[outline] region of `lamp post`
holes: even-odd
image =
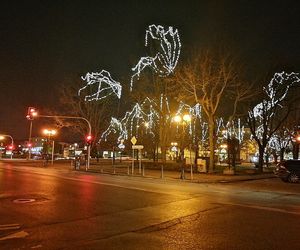
[[[34,119],[38,114],[35,108],[33,107],[29,107],[28,110],[26,117],[30,122],[29,136],[28,145],[31,145],[32,130],[33,121]],[[31,146],[28,149],[28,160],[32,159],[31,158]]]
[[[13,156],[13,149],[14,141],[12,136],[10,135],[5,134],[1,134],[0,136],[0,140],[2,140],[6,137],[10,137],[11,141],[11,147],[10,145],[11,149],[11,160]]]
[[[181,170],[181,174],[180,178],[183,179],[185,179],[185,175],[184,166],[185,165],[184,160],[184,148],[185,134],[185,130],[186,126],[191,120],[191,116],[188,114],[184,114],[183,116],[177,115],[174,117],[174,121],[177,123],[182,126],[181,137],[180,150],[180,154]],[[191,177],[192,175],[192,167],[191,169]]]
[[[50,142],[51,136],[54,136],[55,135],[57,131],[52,129],[53,130],[45,129],[44,128],[43,133],[48,136],[48,143]],[[54,140],[52,140],[52,152],[51,156],[52,154],[51,161],[52,165],[53,165],[54,159]],[[47,154],[48,156],[48,151]]]

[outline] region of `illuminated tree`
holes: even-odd
[[[259,150],[259,160],[258,167],[261,173],[263,169],[264,155],[267,146],[274,134],[281,126],[295,106],[297,98],[298,100],[300,95],[294,95],[294,98],[292,95],[288,95],[291,88],[295,86],[295,84],[300,82],[299,73],[289,73],[282,72],[280,73],[275,73],[268,85],[263,88],[264,93],[265,95],[262,101],[251,109],[248,113],[248,124],[251,131],[253,137],[257,143]]]
[[[145,68],[149,68],[153,70],[157,74],[162,77],[167,76],[173,73],[176,66],[177,65],[181,50],[181,45],[179,33],[177,29],[175,29],[171,26],[166,29],[162,25],[157,25],[151,24],[146,31],[145,40],[145,46],[148,47],[152,41],[153,43],[157,42],[159,46],[158,45],[156,49],[152,56],[141,57],[138,63],[132,68],[133,74],[131,78],[131,84],[130,89],[132,89],[134,79],[137,78],[139,79],[141,73]]]
[[[77,116],[86,118],[91,123],[93,139],[93,145],[99,139],[102,133],[107,125],[104,121],[108,120],[115,110],[111,109],[116,105],[111,105],[114,99],[110,98],[102,99],[98,101],[90,102],[86,101],[84,97],[78,95],[78,90],[82,85],[82,81],[73,81],[73,84],[67,83],[61,85],[59,90],[60,94],[60,113],[65,115],[72,116]],[[70,127],[81,134],[83,137],[86,135],[87,131],[86,123],[84,123],[79,120],[69,120],[57,119],[57,123],[62,127]]]
[[[230,107],[231,112],[236,112],[238,102],[243,101],[250,97],[250,85],[246,86],[240,79],[240,69],[230,55],[223,53],[213,53],[210,51],[204,51],[195,55],[191,60],[177,68],[174,77],[174,91],[178,90],[179,99],[190,101],[200,104],[206,117],[208,122],[209,146],[210,155],[209,170],[210,172],[214,171],[214,160],[216,141],[216,120],[217,116],[220,111],[222,106]],[[234,90],[239,90],[241,94],[237,95]],[[231,116],[234,117],[235,113]]]

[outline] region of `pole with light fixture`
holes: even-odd
[[[38,115],[37,114],[36,108],[32,107],[29,107],[28,110],[26,117],[30,122],[29,136],[28,145],[29,145],[28,150],[28,160],[32,159],[31,158],[31,150],[32,142],[31,144],[32,130],[33,122],[34,118]]]
[[[188,114],[186,114],[182,116],[178,115],[176,115],[173,119],[175,122],[182,126],[181,136],[180,151],[181,172],[181,174],[180,178],[182,179],[185,179],[185,172],[184,167],[185,169],[184,154],[184,148],[185,134],[185,130],[186,126],[190,121],[191,123],[191,116]],[[192,173],[191,171],[191,175],[192,177]]]
[[[50,142],[51,136],[54,136],[57,132],[56,130],[52,129],[53,130],[45,129],[44,128],[43,133],[48,136],[48,143]],[[52,146],[51,161],[52,166],[54,162],[54,140],[52,140]],[[48,151],[47,154],[48,156]]]

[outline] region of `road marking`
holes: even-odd
[[[24,231],[19,231],[21,232],[14,233],[1,238],[0,237],[0,241],[11,239],[20,238],[24,238],[28,236],[29,235],[28,233]]]
[[[284,209],[268,207],[263,206],[251,205],[241,204],[227,203],[223,203],[221,204],[236,206],[251,208],[257,209],[270,211],[275,212],[287,213],[288,214],[300,215],[300,212],[290,211]]]
[[[40,248],[43,246],[41,245],[36,245],[38,246],[34,246],[30,247],[33,249]]]
[[[0,225],[0,231],[8,230],[19,229],[20,229],[21,226],[18,224],[7,224],[3,225]]]

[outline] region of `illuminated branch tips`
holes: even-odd
[[[88,90],[94,93],[90,94],[85,95],[85,101],[93,101],[93,100],[97,101],[105,98],[109,96],[114,94],[115,95],[120,99],[122,90],[122,87],[120,83],[112,79],[112,78],[109,72],[105,70],[101,70],[101,72],[96,72],[88,73],[84,76],[80,77],[87,83],[84,87],[80,88],[78,92],[79,96],[83,90]]]

